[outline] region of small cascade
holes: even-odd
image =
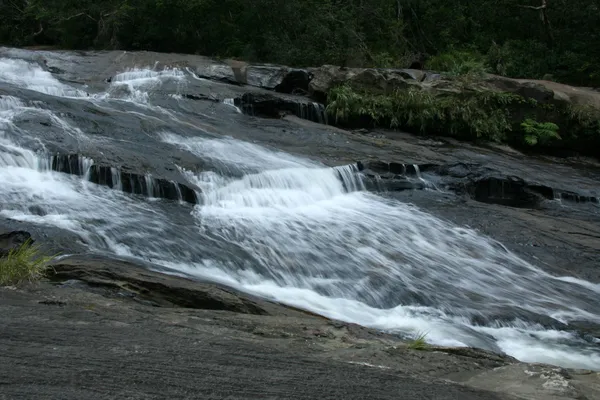
[[[49,72],[44,70],[37,64],[21,60],[4,58],[0,58],[0,80],[22,88],[58,97],[88,97],[88,93],[64,84],[57,79]]]
[[[154,188],[153,180],[150,174],[146,174],[145,176],[144,174],[145,185],[146,183],[147,197],[149,198],[153,198],[157,197],[155,194],[155,186]]]
[[[237,107],[235,103],[235,99],[231,98],[227,98],[223,100],[223,104],[227,105],[234,108],[237,112],[241,114],[242,112],[242,110],[238,107]]]
[[[177,200],[180,202],[181,202],[185,201],[181,190],[180,187],[180,185],[173,181],[171,181],[175,190],[177,196]],[[197,203],[197,199],[195,202]]]
[[[123,186],[121,180],[121,171],[114,167],[110,167],[111,177],[111,186],[114,190],[115,189],[123,191]]]
[[[413,167],[416,175],[418,179],[422,180],[422,178],[420,170],[418,165],[417,164],[413,164]]]
[[[327,124],[327,116],[325,110],[325,106],[319,103],[314,102],[306,103],[300,102],[296,102],[293,110],[295,115],[300,118],[323,124]]]
[[[328,124],[327,115],[326,109],[324,105],[320,103],[312,102],[314,103],[311,103],[314,110],[314,114],[316,117],[316,122],[323,124]]]
[[[334,169],[337,173],[341,181],[346,192],[350,193],[351,192],[361,191],[366,189],[361,175],[359,174],[358,167],[354,164],[349,165],[334,167]]]
[[[101,96],[104,97],[122,99],[134,102],[140,104],[147,104],[149,101],[149,91],[168,81],[173,81],[180,85],[184,85],[186,75],[180,68],[168,68],[159,71],[146,68],[135,68],[117,74],[110,79],[110,86],[106,95]]]
[[[128,193],[142,195],[149,198],[159,198],[186,202],[195,204],[199,201],[195,190],[183,184],[159,178],[155,178],[148,174],[139,174],[127,172],[117,167],[97,165],[92,158],[76,154],[44,156],[33,152],[20,149],[11,153],[0,144],[0,166],[13,166],[31,169],[42,172],[52,171],[79,176],[85,181],[105,186]]]
[[[67,155],[55,155],[50,157],[51,170],[80,176],[89,176],[91,167],[94,163],[93,159],[75,154],[71,154]]]

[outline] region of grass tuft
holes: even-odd
[[[46,256],[42,254],[38,245],[32,245],[31,240],[29,239],[16,249],[11,249],[6,257],[0,258],[0,286],[17,285],[26,282],[32,282],[38,280],[43,277],[47,267],[48,262],[55,258],[52,256]]]
[[[430,348],[430,346],[426,341],[426,339],[427,333],[423,332],[419,332],[415,337],[415,338],[408,343],[408,348],[415,350],[426,350]]]

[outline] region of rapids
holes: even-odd
[[[249,132],[243,141],[230,132],[248,129],[239,122],[252,117],[242,115],[230,99],[207,107],[180,96],[195,87],[215,85],[179,68],[157,68],[154,64],[119,69],[111,78],[102,72],[65,53],[43,54],[66,71],[61,75],[47,72],[29,52],[5,48],[0,57],[0,215],[11,221],[58,229],[77,238],[87,251],[137,258],[168,268],[170,272],[223,283],[257,295],[331,317],[408,336],[424,334],[431,343],[453,346],[473,346],[509,354],[524,361],[600,370],[600,342],[568,326],[572,320],[600,324],[600,285],[580,279],[553,275],[513,253],[497,241],[467,227],[452,223],[412,204],[366,190],[361,175],[354,164],[329,167],[315,159],[278,150],[276,139],[272,146],[254,143]],[[197,189],[197,205],[152,197],[153,175],[181,181]],[[147,196],[123,193],[116,168],[141,170],[146,178]],[[91,183],[89,171],[96,162],[114,164],[112,188]],[[51,170],[55,154],[78,154],[80,174],[67,174]]]

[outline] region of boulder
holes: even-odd
[[[553,90],[538,82],[525,80],[517,80],[493,75],[489,75],[485,80],[485,84],[486,82],[492,90],[514,93],[528,99],[533,99],[540,103],[546,104],[553,101],[555,97],[554,91]]]
[[[301,97],[297,97],[278,95],[267,93],[249,93],[243,94],[240,98],[235,99],[235,105],[239,107],[243,113],[250,115],[269,118],[279,118],[287,114],[293,114],[300,118],[320,123],[327,123],[325,108],[322,104],[309,101]]]
[[[280,93],[295,94],[306,94],[309,89],[309,85],[312,75],[308,70],[288,67],[283,65],[261,64],[252,65],[242,61],[234,60],[228,60],[223,63],[219,63],[215,62],[207,65],[203,65],[196,68],[196,74],[202,78],[239,85],[247,85]]]
[[[29,245],[33,243],[33,239],[31,239],[31,233],[24,231],[11,231],[13,232],[4,233],[0,234],[0,258],[8,256],[10,252],[19,248],[24,244],[29,241]]]
[[[421,71],[405,69],[385,69],[363,68],[346,68],[328,65],[312,70],[313,77],[309,85],[309,95],[313,98],[318,101],[324,102],[330,89],[338,85],[345,83],[358,90],[364,90],[376,93],[384,93],[389,94],[399,89],[406,89],[414,85],[418,87],[420,82],[425,78],[425,73]]]
[[[291,69],[284,66],[262,65],[251,65],[245,68],[245,81],[248,85],[265,89],[272,90],[282,93],[300,93],[304,94],[308,92],[309,81],[311,77],[307,70],[297,69]]]
[[[230,65],[223,63],[215,63],[213,64],[203,65],[196,68],[196,75],[202,78],[234,84],[240,84],[236,75],[234,71]]]

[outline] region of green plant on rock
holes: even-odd
[[[545,122],[541,123],[531,119],[527,119],[521,123],[521,127],[524,133],[524,137],[523,138],[526,144],[533,146],[539,143],[544,144],[553,140],[560,140],[561,138],[558,132],[559,126],[551,122]]]
[[[588,105],[569,105],[564,112],[565,116],[570,122],[579,127],[579,131],[585,135],[592,136],[590,135],[600,136],[600,111],[595,107]]]
[[[0,258],[0,286],[15,285],[27,282],[35,281],[41,278],[46,270],[48,263],[55,257],[51,256],[46,256],[42,254],[39,245],[31,245],[31,240],[28,240],[17,248],[11,249],[6,257]]]
[[[427,333],[423,332],[420,332],[416,334],[416,335],[408,344],[408,348],[415,350],[426,350],[430,348],[431,346],[426,342]]]
[[[328,113],[335,118],[336,123],[350,123],[357,120],[366,119],[378,126],[407,129],[415,132],[447,135],[469,139],[483,139],[497,141],[505,140],[506,132],[511,130],[512,126],[507,109],[507,104],[522,100],[521,96],[500,94],[488,91],[468,93],[469,94],[446,93],[436,94],[430,91],[417,89],[398,90],[390,94],[376,94],[364,92],[356,92],[346,84],[332,89],[329,94]]]

